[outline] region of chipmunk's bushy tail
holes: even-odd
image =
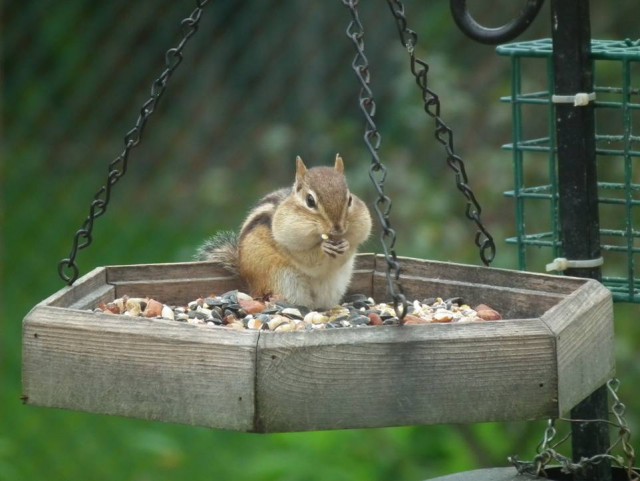
[[[198,249],[195,255],[195,259],[201,261],[210,261],[217,262],[223,266],[226,270],[235,275],[239,275],[238,253],[239,245],[239,237],[237,233],[230,231],[222,231],[207,239]]]

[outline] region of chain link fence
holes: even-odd
[[[329,162],[338,150],[345,158],[354,189],[371,198],[366,170],[369,160],[361,142],[364,123],[358,111],[358,84],[350,66],[354,53],[345,31],[350,15],[339,3],[332,8],[304,2],[219,2],[209,5],[200,29],[185,49],[184,58],[147,126],[140,146],[132,153],[126,177],[114,190],[112,210],[120,211],[97,221],[96,242],[107,236],[109,247],[102,253],[115,262],[131,261],[116,254],[121,237],[125,246],[145,246],[135,253],[139,262],[188,256],[201,237],[219,228],[235,228],[255,198],[275,187],[290,183],[295,155],[300,155],[312,165]],[[7,123],[6,150],[11,153],[9,189],[40,181],[51,189],[47,204],[48,215],[75,217],[76,223],[66,235],[57,228],[45,244],[63,254],[70,248],[72,234],[86,216],[92,195],[104,182],[108,164],[122,151],[124,134],[131,129],[157,75],[162,71],[165,51],[177,42],[180,21],[193,9],[190,2],[156,2],[153,7],[117,2],[103,7],[76,0],[59,7],[43,0],[24,6],[10,5],[7,14],[11,24],[26,27],[9,30],[5,39],[6,69],[13,74],[6,79],[7,118],[20,117],[20,123]],[[372,86],[379,106],[377,117],[383,137],[381,156],[389,159],[391,179],[406,179],[409,160],[447,181],[444,160],[430,143],[429,124],[419,114],[419,94],[409,89],[412,82],[391,14],[382,3],[376,8],[362,8],[367,53],[371,62]],[[129,226],[153,216],[159,227],[156,233],[167,241],[156,256],[153,245],[131,237],[136,230]],[[397,219],[401,226],[414,214],[411,208],[402,207]],[[22,203],[27,218],[42,209]],[[45,235],[34,221],[32,234]],[[167,238],[182,240],[179,250]],[[435,161],[424,164],[433,149]],[[83,272],[92,265],[83,261]]]
[[[123,150],[124,142],[165,63],[165,52],[179,41],[183,31],[179,23],[195,9],[193,0],[157,0],[149,2],[70,0],[7,1],[2,11],[2,211],[2,294],[8,315],[0,339],[0,371],[5,388],[0,392],[0,479],[83,479],[91,468],[93,479],[199,479],[213,472],[226,479],[420,479],[474,466],[505,464],[507,454],[534,450],[536,424],[414,428],[260,438],[20,406],[20,320],[31,307],[64,285],[57,276],[57,262],[69,254],[74,233],[81,227],[95,193],[106,180],[109,165]],[[141,144],[131,152],[126,175],[114,186],[107,213],[96,220],[93,244],[77,257],[81,275],[100,265],[188,261],[204,238],[221,229],[237,229],[252,203],[267,192],[291,182],[296,154],[310,165],[329,164],[339,151],[344,158],[351,189],[370,202],[375,196],[368,175],[370,159],[363,140],[364,122],[358,106],[359,85],[350,65],[356,52],[345,31],[351,16],[341,2],[311,2],[299,0],[218,0],[207,3],[198,30],[184,49],[184,57],[146,126]],[[361,13],[372,86],[377,103],[376,121],[382,136],[380,156],[389,169],[387,192],[394,202],[390,217],[398,234],[397,254],[479,264],[474,227],[464,216],[465,204],[427,118],[392,16],[384,2],[362,2]],[[407,14],[419,37],[419,55],[429,63],[430,87],[441,96],[443,117],[455,132],[456,149],[466,161],[470,183],[484,209],[482,218],[498,243],[497,265],[514,268],[516,254],[504,248],[501,240],[513,232],[512,205],[500,194],[511,186],[510,156],[498,148],[510,138],[510,112],[497,99],[508,91],[509,65],[489,48],[472,43],[456,31],[446,3],[407,2]],[[602,6],[594,15],[603,30],[635,16],[625,2],[614,15]],[[637,349],[623,343],[630,378],[639,378]],[[528,37],[548,36],[547,20],[540,20]],[[365,248],[379,252],[378,233]],[[499,1],[509,16],[511,0]],[[314,461],[299,460],[301,450]]]

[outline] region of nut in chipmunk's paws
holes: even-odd
[[[323,240],[321,244],[322,250],[328,255],[333,258],[343,254],[348,250],[349,246],[349,242],[345,239],[331,239],[326,235],[322,235]]]

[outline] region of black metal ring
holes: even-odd
[[[60,277],[67,285],[71,285],[78,279],[79,275],[79,269],[75,261],[69,258],[67,258],[60,261],[58,265],[58,273]],[[70,275],[65,271],[70,268]]]
[[[467,0],[450,0],[450,6],[452,15],[455,22],[459,29],[467,36],[481,43],[495,45],[513,40],[527,29],[536,17],[542,6],[545,0],[526,0],[526,4],[520,13],[519,16],[501,27],[491,28],[485,27],[481,25],[472,17],[467,8]]]

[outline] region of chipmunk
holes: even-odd
[[[316,167],[308,169],[300,157],[296,157],[296,172],[294,186],[275,191],[263,197],[251,211],[242,225],[239,234],[223,232],[210,239],[200,248],[196,257],[200,260],[216,261],[241,278],[247,285],[252,296],[256,298],[266,298],[274,296],[292,304],[316,308],[329,308],[338,305],[351,280],[356,249],[369,237],[372,223],[370,213],[364,202],[349,191],[345,177],[343,159],[337,154],[334,167]]]

